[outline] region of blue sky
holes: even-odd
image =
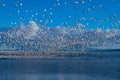
[[[111,28],[119,28],[120,26],[120,0],[0,0],[0,29],[5,28],[20,26],[21,23],[24,23],[26,26],[30,20],[32,20],[36,22],[38,24],[50,27],[61,26],[71,26],[79,24],[81,24],[85,25],[85,27],[90,29],[99,28],[106,28],[104,29]]]

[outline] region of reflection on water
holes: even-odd
[[[7,59],[1,59],[0,62],[0,80],[119,80],[120,78],[119,73],[120,75],[120,58],[118,57],[100,57],[94,58],[96,57],[87,58],[89,57],[83,58],[76,58],[72,57],[74,58],[60,58],[42,59]]]
[[[41,74],[21,74],[17,75],[7,75],[7,77],[5,76],[0,79],[5,80],[120,80],[118,79],[106,77],[96,76],[80,75],[76,74],[43,74],[45,75]]]

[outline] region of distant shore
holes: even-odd
[[[96,53],[120,53],[120,50],[97,50],[99,51],[95,50],[97,51],[0,51],[0,54],[65,54],[69,53],[76,54],[80,54],[93,53],[93,54]]]
[[[79,58],[77,57],[84,58],[96,58],[111,57],[120,57],[120,51],[94,51],[88,52],[74,51],[0,51],[0,59],[36,59],[51,58]]]

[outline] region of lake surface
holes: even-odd
[[[26,59],[0,59],[0,80],[120,80],[120,54],[106,54],[103,56],[92,56],[88,55],[85,57],[66,57],[44,58],[38,59],[40,58]]]

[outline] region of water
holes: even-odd
[[[112,54],[111,56],[108,54],[105,56],[100,57],[100,56],[97,57],[93,55],[90,58],[89,55],[84,57],[70,57],[72,58],[67,57],[59,58],[60,57],[55,58],[51,58],[33,59],[1,59],[0,62],[0,80],[36,80],[102,80],[119,80],[120,78],[120,55],[118,54]]]

